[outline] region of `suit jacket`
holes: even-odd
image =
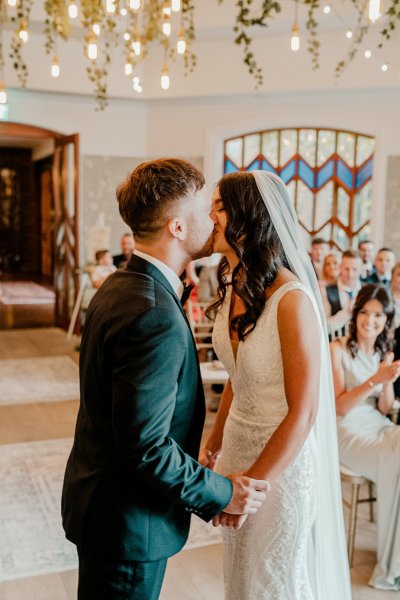
[[[84,551],[89,549],[124,560],[150,561],[165,558],[179,551],[187,539],[191,512],[208,521],[229,503],[232,492],[232,482],[200,465],[196,462],[204,422],[205,406],[196,350],[191,332],[179,301],[166,278],[156,267],[140,257],[133,255],[125,269],[116,271],[100,288],[89,305],[82,338],[80,358],[81,398],[73,447],[66,468],[62,498],[63,523],[67,538]]]
[[[386,279],[386,283],[382,283],[378,276],[376,272],[374,272],[368,277],[361,280],[365,284],[373,283],[375,284],[379,284],[383,287],[388,290],[390,287],[390,279]]]

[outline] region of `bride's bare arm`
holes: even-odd
[[[217,414],[211,431],[204,446],[201,450],[199,456],[199,461],[202,465],[210,468],[214,468],[216,461],[221,450],[224,426],[229,412],[233,396],[232,388],[230,379],[229,378],[223,390]]]
[[[285,393],[288,406],[288,413],[269,440],[260,455],[245,474],[249,476],[267,480],[271,483],[291,464],[301,449],[313,425],[318,409],[320,378],[320,356],[321,336],[314,309],[309,298],[301,290],[294,290],[284,295],[278,306],[278,327],[283,363]]]

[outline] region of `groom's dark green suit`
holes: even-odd
[[[158,268],[134,254],[126,268],[115,273],[101,286],[89,306],[82,339],[80,364],[81,398],[73,448],[66,469],[62,499],[63,522],[67,538],[76,544],[80,554],[93,553],[116,560],[145,562],[165,559],[181,549],[187,538],[191,512],[208,521],[230,502],[233,487],[229,480],[202,467],[196,462],[204,420],[204,399],[196,350],[191,332],[178,299],[167,279]]]

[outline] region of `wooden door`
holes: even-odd
[[[54,204],[54,284],[56,296],[56,310],[55,319],[58,326],[68,328],[70,318],[79,287],[79,250],[78,227],[78,200],[79,178],[79,134],[64,136],[55,140],[55,149],[53,157],[52,174],[52,181]]]

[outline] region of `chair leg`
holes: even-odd
[[[370,517],[370,522],[374,522],[374,511],[373,488],[373,483],[371,482],[368,483],[369,493],[369,497]]]
[[[355,539],[356,524],[357,518],[357,514],[359,491],[359,484],[352,484],[352,494],[350,510],[349,526],[348,539],[348,554],[350,567],[354,566],[353,565],[353,559]]]

